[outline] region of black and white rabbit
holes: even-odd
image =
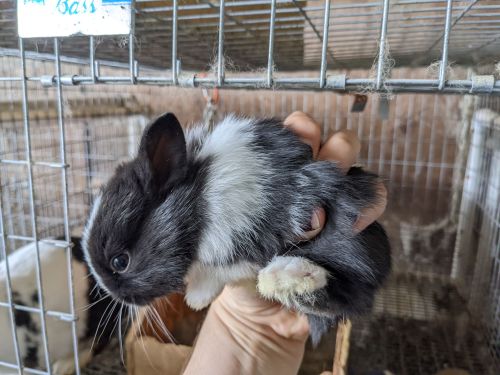
[[[103,336],[97,338],[91,351],[91,344],[97,332],[97,328],[106,309],[113,300],[109,297],[101,297],[96,292],[96,283],[84,261],[80,238],[72,238],[74,294],[75,307],[78,318],[77,325],[77,334],[79,341],[79,362],[82,367],[89,362],[93,354],[101,350],[108,342],[113,324],[109,324],[105,329],[101,323],[98,334]],[[65,249],[40,240],[39,247],[45,309],[60,312],[69,312],[69,289],[67,285],[67,261]],[[30,307],[39,307],[36,277],[36,245],[32,243],[16,250],[8,256],[13,303]],[[16,308],[14,314],[21,359],[24,366],[34,369],[45,369],[45,353],[42,339],[40,315]],[[54,374],[71,374],[75,371],[74,364],[71,324],[52,316],[46,316],[46,324],[51,366]],[[9,310],[4,308],[0,312],[0,360],[16,364],[15,349],[12,335]],[[0,264],[0,300],[7,301],[6,280],[7,276],[5,259]],[[12,374],[18,371],[0,367],[0,374]],[[118,313],[111,314],[110,319],[114,319]]]
[[[309,314],[313,343],[317,341],[337,316],[364,312],[371,307],[375,292],[390,271],[390,246],[384,230],[376,221],[359,234],[353,233],[353,225],[361,210],[377,202],[377,176],[352,167],[346,176],[332,162],[312,160],[312,150],[278,120],[272,119],[261,120],[228,116],[210,132],[203,126],[191,128],[184,133],[176,117],[169,113],[161,116],[145,129],[136,159],[119,166],[96,200],[84,234],[83,245],[88,262],[97,280],[113,296],[128,303],[141,305],[174,291],[185,291],[187,304],[196,309],[206,307],[221,291],[225,284],[258,276],[258,290],[264,296]],[[323,206],[328,214],[324,230],[313,240],[301,243],[297,240],[307,231],[314,207]]]

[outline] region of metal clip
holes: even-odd
[[[139,76],[139,71],[140,67],[139,66],[139,62],[136,60],[134,60],[133,69],[133,74],[135,82],[137,81],[137,77]]]
[[[67,314],[63,313],[59,315],[58,314],[58,318],[62,321],[68,322],[72,322],[75,321],[75,322],[79,320],[79,317],[75,315]]]
[[[493,75],[476,75],[474,76],[473,76],[471,81],[472,83],[471,88],[469,92],[472,94],[479,93],[491,93],[493,90],[495,82],[495,79]]]
[[[51,76],[46,75],[42,76],[41,75],[40,81],[43,87],[46,88],[51,87],[54,85],[55,81],[55,76]]]
[[[325,88],[334,90],[345,91],[346,85],[346,77],[345,73],[340,75],[335,75],[327,76],[326,81]]]
[[[62,76],[60,79],[62,85],[68,85],[70,86],[79,84],[74,80],[75,75],[71,75],[73,76]]]
[[[195,87],[195,82],[196,74],[183,74],[178,77],[178,84],[179,86],[188,87]]]

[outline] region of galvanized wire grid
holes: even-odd
[[[484,77],[448,79],[448,63],[496,63],[499,59],[498,48],[500,41],[500,5],[494,0],[455,1],[451,0],[335,1],[265,0],[243,1],[163,1],[137,0],[135,6],[135,33],[123,38],[76,37],[65,39],[61,50],[64,55],[86,57],[81,61],[88,65],[88,74],[61,77],[61,82],[68,85],[102,83],[175,85],[184,86],[215,86],[241,88],[275,88],[320,89],[341,91],[400,92],[500,93],[500,81],[495,79],[493,66]],[[16,49],[15,3],[11,0],[1,0],[0,46]],[[393,58],[398,65],[428,65],[438,60],[436,77],[392,79],[390,74]],[[128,75],[104,76],[99,74],[98,62],[102,59],[125,62],[129,69]],[[372,73],[367,77],[348,77],[340,73],[329,74],[329,70],[359,67],[369,68],[373,65]],[[54,52],[53,44],[45,40],[23,42],[41,51]],[[316,69],[318,74],[314,77],[288,76],[287,70]],[[46,77],[29,77],[48,85],[56,85],[56,80]],[[166,69],[145,73],[145,67],[160,67]],[[195,73],[201,71],[210,71],[205,78]]]
[[[45,368],[47,373],[51,373],[51,364],[47,338],[46,319],[48,313],[45,308],[42,283],[38,224],[36,216],[36,202],[34,182],[34,165],[32,156],[28,98],[28,84],[26,78],[26,61],[23,41],[20,39],[20,59],[22,76],[22,97],[23,125],[25,144],[25,158],[21,160],[16,160],[11,163],[23,166],[27,170],[28,180],[30,225],[31,229],[30,235],[23,239],[34,242],[36,250],[36,275],[38,299],[38,308],[30,308],[30,312],[36,312],[40,316],[42,340],[45,360]],[[65,126],[64,128],[63,101],[61,84],[58,80],[57,89],[58,128],[60,140],[59,154],[56,160],[43,166],[58,169],[60,174],[59,182],[61,186],[63,201],[64,233],[65,241],[53,243],[66,249],[68,273],[68,287],[70,291],[70,313],[60,312],[54,312],[55,316],[70,322],[72,330],[74,358],[76,364],[78,364],[78,343],[76,329],[76,320],[72,276],[70,232],[68,213],[68,194]],[[19,340],[15,326],[12,287],[9,275],[9,263],[7,255],[7,235],[4,225],[4,207],[0,205],[0,223],[2,256],[5,260],[7,275],[7,300],[6,307],[8,307],[12,331],[13,342],[16,358],[16,364],[2,362],[1,365],[16,370],[21,374],[23,373],[23,365],[20,350]],[[60,76],[59,42],[54,40],[54,49],[56,57],[54,68],[56,75]],[[31,373],[41,373],[35,368]],[[28,374],[30,369],[24,369]]]
[[[457,292],[456,287],[445,278],[417,274],[396,274],[377,297],[374,314],[370,317],[355,319],[353,323],[353,331],[350,342],[349,367],[349,375],[363,375],[375,370],[389,370],[398,375],[431,375],[450,367],[466,370],[472,375],[494,375],[498,373],[499,365],[498,361],[489,351],[484,338],[485,331],[479,322],[469,315],[465,307],[465,301]]]
[[[104,181],[99,179],[99,172],[112,172],[120,151],[125,159],[135,151],[137,137],[145,125],[145,118],[140,116],[127,123],[134,131],[128,135],[126,126],[123,141],[120,136],[127,122],[120,118],[94,120],[92,124],[80,121],[80,129],[75,127],[68,130],[64,111],[69,107],[63,96],[61,81],[57,80],[56,86],[50,89],[53,101],[45,101],[46,107],[41,110],[34,100],[32,88],[26,76],[30,64],[25,54],[24,43],[20,40],[20,57],[17,61],[20,71],[21,80],[13,82],[13,86],[20,83],[20,91],[15,89],[6,93],[17,100],[22,106],[21,118],[17,119],[16,108],[11,108],[14,121],[10,129],[6,120],[2,118],[0,160],[0,258],[4,261],[7,274],[6,283],[6,301],[0,301],[0,308],[8,310],[11,328],[12,342],[6,337],[2,344],[14,347],[15,363],[0,360],[0,366],[22,374],[52,374],[46,319],[55,318],[69,323],[76,371],[79,375],[78,339],[76,329],[77,319],[74,302],[70,234],[76,227],[81,231],[92,192]],[[46,308],[44,299],[39,246],[43,241],[65,250],[70,298],[68,311],[53,311]],[[34,306],[22,306],[14,303],[8,254],[21,244],[34,243],[36,251],[36,278],[38,303]],[[41,335],[40,340],[43,350],[44,363],[42,368],[30,368],[25,366],[21,356],[18,332],[15,327],[14,315],[16,310],[39,316]],[[54,75],[61,76],[61,60],[59,50],[59,41],[54,39],[55,58],[51,69]],[[90,131],[100,122],[106,124],[107,136],[101,139]],[[74,179],[83,178],[89,180],[84,190],[77,191],[71,190]],[[64,240],[55,241],[45,237],[63,233]],[[85,149],[86,139],[92,138],[92,149]],[[30,114],[30,109],[38,110],[39,119]],[[70,177],[69,162],[73,164]],[[100,155],[105,158],[95,160]],[[70,198],[72,204],[70,216]],[[11,99],[10,104],[17,103]],[[2,117],[9,115],[2,113]]]

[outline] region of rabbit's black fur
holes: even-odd
[[[137,158],[119,167],[96,201],[84,235],[84,249],[96,277],[112,295],[129,303],[144,304],[170,292],[185,290],[187,303],[197,309],[209,304],[226,283],[259,275],[259,288],[265,296],[265,281],[276,277],[288,279],[290,266],[296,282],[307,279],[314,287],[299,285],[295,289],[267,295],[311,315],[311,330],[313,341],[317,341],[330,322],[340,315],[362,313],[371,307],[376,290],[390,271],[390,248],[386,234],[380,224],[374,223],[359,234],[353,233],[353,225],[362,209],[377,204],[377,176],[353,167],[345,176],[333,162],[312,160],[312,150],[276,119],[259,120],[228,117],[210,133],[203,127],[194,128],[184,133],[175,116],[166,113],[150,125],[144,132]],[[300,243],[299,239],[309,228],[313,208],[323,206],[328,214],[324,230],[312,241]],[[129,257],[128,267],[118,273],[111,264],[115,256],[126,253]],[[302,266],[310,270],[298,276]]]

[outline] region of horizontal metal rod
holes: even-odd
[[[16,81],[20,81],[23,79],[19,77],[0,77],[0,82],[5,82]]]
[[[72,246],[72,244],[68,242],[62,240],[48,239],[39,239],[39,242],[49,244],[53,246],[62,248],[63,249],[67,248],[68,246]],[[29,242],[34,242],[34,237],[26,236],[22,236],[9,234],[5,236],[7,239],[14,240]]]
[[[37,161],[33,161],[32,160],[31,165],[36,166],[41,166],[45,167],[61,169],[64,168],[68,168],[71,166],[68,164],[63,164],[56,162],[47,162]],[[23,160],[4,159],[0,159],[0,164],[21,165],[25,165],[25,166],[29,165],[29,161]]]
[[[427,92],[438,92],[439,80],[427,79],[387,79],[383,85],[388,88],[393,92]],[[273,88],[314,90],[318,89],[319,83],[319,77],[281,77],[277,76],[273,81]],[[263,89],[267,84],[267,77],[263,74],[262,77],[226,77],[221,88],[244,88]],[[183,87],[215,87],[218,83],[217,78],[211,77],[198,77],[196,73],[184,73],[178,77],[178,86]],[[374,79],[358,79],[346,78],[345,83],[345,91],[363,91],[364,90],[373,91]],[[468,93],[472,87],[472,80],[448,80],[443,88],[443,92],[450,93]],[[147,84],[173,86],[172,77],[137,76],[137,84]],[[117,76],[109,77],[101,76],[99,80],[100,84],[129,84],[130,80],[128,76]],[[72,79],[77,84],[93,84],[92,77],[76,75]],[[491,94],[496,95],[500,94],[500,80],[496,80]],[[334,89],[326,84],[324,90],[340,91],[344,91],[340,89]],[[377,92],[386,92],[382,89]]]
[[[76,315],[74,316],[68,313],[60,312],[58,311],[49,310],[45,311],[45,315],[59,319],[63,321],[69,322],[78,320],[78,317]],[[16,310],[23,311],[31,313],[41,314],[42,312],[41,308],[37,308],[16,304],[14,302],[13,306]],[[6,302],[0,302],[0,307],[6,307],[6,308],[10,307],[10,304]]]
[[[31,374],[40,375],[50,375],[48,372],[30,368],[28,367],[23,367],[22,370],[23,372]],[[13,369],[18,370],[19,370],[19,367],[16,365],[0,360],[0,366],[2,366]]]

